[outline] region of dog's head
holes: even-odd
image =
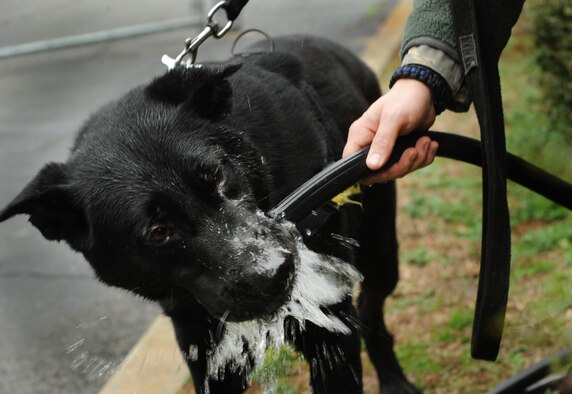
[[[291,232],[256,212],[267,193],[260,157],[225,120],[231,114],[232,92],[228,79],[238,70],[238,66],[211,66],[200,69],[171,71],[147,86],[135,89],[119,100],[103,108],[89,120],[80,132],[67,163],[48,163],[13,201],[0,212],[0,222],[18,214],[28,214],[31,223],[49,240],[65,241],[74,249],[84,254],[103,283],[124,288],[150,299],[166,303],[195,298],[215,317],[227,315],[229,320],[243,320],[269,314],[288,298],[297,252]]]

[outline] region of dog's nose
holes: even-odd
[[[289,252],[283,252],[284,259],[281,265],[275,270],[273,275],[267,280],[260,284],[261,295],[267,297],[273,296],[288,289],[294,270],[294,255]]]
[[[275,312],[286,302],[289,297],[295,269],[295,253],[280,250],[280,265],[275,260],[270,266],[256,261],[243,261],[240,268],[228,270],[227,274],[231,277],[227,284],[225,292],[227,298],[231,299],[235,306],[231,310],[229,320],[244,320],[259,317],[268,316]],[[263,254],[257,258],[269,257]]]
[[[264,253],[252,253],[251,251],[241,254],[239,260],[236,270],[230,270],[237,275],[233,275],[236,282],[241,282],[246,287],[254,289],[260,294],[265,294],[268,292],[274,292],[274,289],[284,288],[293,272],[294,268],[294,254],[288,251],[282,249],[278,250],[268,251]]]

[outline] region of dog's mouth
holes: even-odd
[[[204,264],[205,269],[201,275],[195,279],[189,289],[212,316],[219,319],[224,316],[226,321],[235,322],[256,319],[265,319],[272,315],[289,300],[292,290],[299,258],[296,239],[292,235],[289,229],[281,228],[273,223],[262,222],[260,218],[252,226],[235,229],[217,242],[217,248],[208,247],[209,255],[213,254],[212,264]]]
[[[266,318],[274,313],[289,300],[292,290],[292,285],[294,281],[297,254],[290,252],[281,252],[283,259],[280,265],[273,268],[270,276],[266,275],[267,271],[263,269],[254,274],[242,277],[237,282],[231,283],[226,283],[224,290],[224,298],[231,300],[237,307],[229,310],[227,319],[230,321],[241,321],[259,318]],[[276,265],[274,261],[271,265]]]
[[[249,320],[269,320],[280,314],[292,316],[299,320],[305,320],[307,315],[312,316],[307,320],[318,321],[318,324],[334,331],[344,331],[344,328],[335,328],[328,318],[324,318],[319,307],[337,304],[350,293],[354,283],[359,279],[359,274],[351,266],[335,259],[313,253],[303,243],[302,238],[293,224],[281,221],[271,220],[261,214],[249,219],[248,225],[234,230],[218,245],[219,255],[226,255],[225,263],[220,267],[211,268],[193,284],[193,292],[196,298],[213,317],[230,322],[243,322]]]
[[[280,272],[283,287],[277,288],[274,294],[270,286],[265,296],[260,292],[249,292],[239,291],[242,302],[248,304],[249,308],[227,309],[216,315],[220,320],[216,333],[217,347],[208,359],[208,375],[217,377],[229,362],[238,367],[247,368],[253,358],[258,361],[254,364],[262,364],[266,347],[279,347],[285,341],[287,327],[286,320],[297,321],[299,329],[304,330],[307,321],[337,334],[351,334],[353,323],[349,317],[338,318],[330,311],[330,307],[350,300],[354,285],[362,278],[359,272],[350,265],[336,258],[311,252],[299,239],[296,252],[286,259],[295,267],[290,271]],[[289,264],[283,265],[289,269]]]

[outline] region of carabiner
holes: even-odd
[[[212,36],[218,39],[222,38],[232,27],[234,21],[228,20],[222,28],[213,20],[214,15],[221,9],[226,9],[226,1],[220,1],[207,13],[207,24],[203,30],[195,37],[191,39],[190,37],[185,40],[185,48],[174,60],[166,55],[163,56],[163,63],[167,65],[168,68],[172,68],[180,66],[184,58],[190,54],[191,57],[190,64],[195,64],[198,48],[205,40]]]
[[[213,27],[213,36],[217,39],[221,38],[232,28],[233,24],[233,20],[227,20],[226,24],[220,29],[219,25],[213,20],[214,15],[221,9],[224,9],[226,13],[226,1],[220,1],[211,9],[207,15],[207,25]]]

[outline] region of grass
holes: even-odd
[[[396,290],[387,302],[386,311],[388,325],[395,335],[397,354],[408,376],[427,393],[468,393],[483,392],[546,356],[572,344],[572,213],[514,184],[509,183],[509,200],[512,230],[512,261],[511,286],[504,335],[498,360],[493,363],[475,360],[470,357],[471,330],[478,278],[481,234],[481,169],[442,159],[430,166],[399,181],[399,205],[398,226],[400,238],[401,280]],[[503,55],[501,66],[507,135],[507,146],[510,151],[567,180],[572,181],[572,166],[569,158],[572,147],[566,139],[547,130],[547,121],[540,91],[536,83],[539,71],[534,62],[530,25],[526,8]],[[278,353],[279,360],[271,357],[264,368],[271,372],[258,378],[263,382],[269,379],[277,382],[273,392],[291,394],[307,392],[308,371],[304,361],[290,353]],[[473,111],[466,114],[444,114],[433,129],[453,131],[478,138],[478,126]],[[363,353],[366,394],[377,392],[375,372]],[[257,383],[248,393],[263,392],[264,383]],[[381,77],[385,86],[388,75]]]

